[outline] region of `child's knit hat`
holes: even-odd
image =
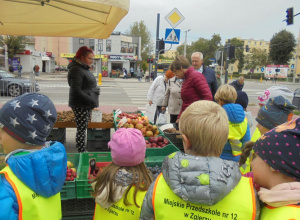
[[[243,91],[237,91],[237,98],[235,102],[237,104],[239,104],[244,108],[242,109],[246,109],[248,105],[248,101],[249,101],[247,93]]]
[[[297,107],[293,105],[286,99],[282,96],[277,96],[273,98],[270,98],[267,103],[267,104],[260,108],[260,109],[256,118],[256,121],[263,126],[268,129],[271,129],[275,127],[288,121],[289,116],[293,116],[292,115],[293,110],[297,108]]]
[[[111,150],[112,161],[117,165],[122,166],[134,166],[139,164],[143,162],[145,158],[146,147],[146,143],[141,131],[137,129],[133,128],[119,128],[112,136],[111,140],[108,144],[108,146]]]
[[[7,133],[15,139],[22,143],[32,145],[44,145],[44,144],[52,129],[52,128],[56,121],[57,115],[56,109],[52,101],[46,96],[41,94],[33,93],[27,93],[13,99],[5,103],[0,110],[0,127]]]
[[[255,153],[271,167],[275,170],[287,176],[295,178],[298,181],[300,181],[300,162],[299,158],[300,152],[300,118],[296,119],[281,125],[264,134],[255,144],[253,148]]]

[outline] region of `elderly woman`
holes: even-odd
[[[204,75],[200,74],[191,66],[189,60],[183,56],[177,56],[170,66],[170,69],[176,74],[176,78],[180,79],[184,79],[181,90],[181,98],[183,102],[181,110],[177,118],[177,122],[178,122],[181,115],[184,110],[191,104],[196,101],[203,100],[207,100],[212,101],[213,99],[212,94],[207,83],[205,78]]]
[[[86,131],[88,123],[90,116],[91,110],[99,105],[99,99],[100,89],[97,85],[95,77],[89,70],[93,62],[94,55],[92,50],[85,46],[82,46],[77,52],[71,63],[68,66],[68,83],[70,87],[69,94],[69,105],[72,109],[74,113],[77,126],[76,139],[76,145],[78,152],[85,152],[84,144],[85,144]]]
[[[183,80],[182,79],[178,79],[175,77],[175,73],[173,73],[169,68],[166,73],[165,75],[169,78],[170,78],[168,81],[167,86],[162,105],[163,105],[162,110],[163,111],[165,111],[167,106],[168,107],[168,111],[170,115],[170,123],[176,123],[177,117],[180,112],[182,104],[181,95],[181,88]]]
[[[164,96],[169,78],[169,77],[165,75],[166,76],[157,76],[148,90],[147,99],[149,101],[149,105],[155,104],[157,107],[154,117],[154,124],[156,124],[156,121],[159,116],[160,113],[164,112],[162,109],[162,104]]]

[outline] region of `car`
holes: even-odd
[[[27,79],[23,79],[17,78],[12,74],[2,70],[0,70],[0,92],[4,94],[6,94],[13,97],[16,97],[25,93],[32,92],[37,92],[41,89],[39,89],[39,84],[35,82],[31,82],[31,81]]]

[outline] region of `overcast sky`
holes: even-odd
[[[294,25],[286,26],[286,22],[282,22],[286,17],[286,9],[290,7],[294,7],[294,14],[300,13],[300,0],[209,0],[130,0],[130,8],[128,13],[121,21],[115,30],[123,33],[129,29],[129,25],[135,22],[143,20],[148,29],[151,31],[152,37],[155,40],[156,34],[157,13],[160,13],[160,38],[165,38],[165,32],[166,28],[171,28],[170,24],[165,20],[165,16],[175,8],[177,8],[185,18],[176,28],[181,30],[180,40],[180,44],[184,43],[185,31],[191,29],[187,36],[188,43],[196,41],[201,37],[208,39],[214,34],[220,34],[223,45],[226,39],[237,37],[244,39],[252,38],[256,40],[264,40],[269,41],[273,35],[283,29],[290,31],[298,38],[300,25],[300,15],[294,17]]]

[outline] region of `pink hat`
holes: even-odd
[[[111,140],[108,144],[108,146],[111,150],[111,154],[113,162],[117,165],[122,166],[134,166],[139,164],[143,162],[145,158],[146,146],[145,140],[140,130],[133,128],[119,128],[112,136]]]

